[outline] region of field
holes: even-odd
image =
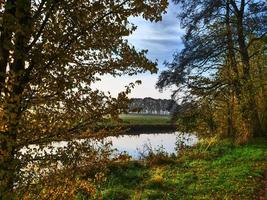
[[[170,116],[160,115],[150,115],[128,114],[124,114],[119,117],[123,120],[123,121],[125,124],[132,125],[165,125],[170,124]]]
[[[144,200],[168,200],[191,199],[265,199],[264,197],[266,190],[267,150],[267,143],[265,138],[265,141],[259,141],[249,144],[241,146],[236,146],[227,141],[209,146],[201,144],[193,148],[184,150],[178,157],[172,156],[168,156],[163,152],[152,153],[145,161],[130,161],[126,163],[118,163],[110,166],[110,172],[107,180],[102,190],[104,200],[125,200],[129,199]]]

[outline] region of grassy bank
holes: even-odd
[[[190,199],[260,199],[260,196],[264,196],[264,175],[267,169],[267,144],[266,139],[241,146],[235,146],[228,142],[223,142],[209,146],[206,144],[200,144],[193,148],[182,151],[178,157],[168,157],[163,152],[152,155],[143,162],[135,162],[117,163],[110,166],[110,173],[102,191],[105,200],[125,200],[130,199],[155,200],[170,199],[168,200]]]
[[[131,134],[150,133],[156,133],[169,132],[173,132],[177,129],[175,125],[171,123],[171,121],[170,116],[162,115],[155,115],[135,114],[122,114],[124,115],[120,115],[120,117],[123,121],[124,126],[127,130],[127,134]]]
[[[119,117],[123,120],[123,121],[125,124],[130,125],[165,125],[170,124],[170,116],[160,115],[150,115],[128,114],[124,114]]]

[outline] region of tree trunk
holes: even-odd
[[[15,0],[7,0],[6,5],[5,11],[3,15],[2,22],[0,26],[0,95],[4,88],[6,77],[6,73],[8,62],[8,61],[10,54],[10,48],[12,40],[12,32],[14,32],[13,28],[14,26],[15,20],[9,18],[15,18],[15,11],[16,13],[15,4]]]
[[[6,111],[10,110],[13,107],[4,107],[3,110],[1,122],[3,123],[1,128],[0,135],[1,139],[0,146],[0,190],[0,199],[12,199],[13,193],[14,174],[16,165],[15,160],[15,150],[16,132],[12,131],[12,129],[8,124],[8,117]],[[15,18],[16,9],[15,6],[15,0],[7,0],[5,9],[5,13],[3,15],[3,20],[1,29],[0,42],[0,96],[5,89],[6,72],[8,64],[8,60],[10,53],[10,45],[12,41],[12,34],[13,30],[12,26],[15,20],[10,20],[11,17]]]
[[[243,85],[243,92],[248,94],[246,95],[241,95],[246,98],[247,95],[247,99],[242,100],[248,103],[243,104],[242,109],[248,120],[246,120],[246,124],[251,132],[252,136],[262,136],[263,134],[262,126],[258,112],[257,105],[255,99],[255,90],[252,78],[250,64],[250,60],[248,51],[247,46],[245,40],[243,25],[244,13],[244,6],[243,7],[241,3],[241,7],[240,10],[235,12],[236,13],[237,21],[237,32],[239,48],[241,56],[242,66],[243,64],[243,75],[242,79]],[[243,3],[244,4],[244,1],[242,1]]]
[[[233,118],[234,110],[234,97],[233,92],[230,91],[229,94],[229,99],[227,101],[227,137],[234,138],[235,138],[236,132],[235,133],[234,122],[234,116]]]
[[[1,173],[0,195],[0,199],[7,200],[12,199],[14,198],[14,194],[13,190],[14,186],[14,183],[16,179],[17,161],[15,157],[16,151],[16,140],[17,134],[16,125],[14,124],[10,124],[9,130],[5,132],[1,132],[1,145],[0,143],[1,158],[0,165],[1,163],[0,175]]]
[[[227,124],[228,122],[228,136],[235,138],[236,133],[235,133],[233,117],[234,111],[234,101],[235,95],[240,101],[241,87],[241,86],[239,78],[239,72],[234,49],[233,35],[231,27],[230,18],[230,0],[227,0],[226,5],[226,24],[227,44],[228,55],[227,57],[230,63],[226,65],[228,66],[227,72],[228,70],[229,84],[230,85],[229,92],[229,100],[227,101],[228,111]]]
[[[9,74],[8,81],[4,81],[5,89],[0,95],[6,94],[2,97],[4,100],[2,107],[3,108],[2,127],[4,127],[1,133],[0,156],[1,154],[0,165],[1,163],[0,174],[1,183],[0,188],[0,199],[13,199],[15,195],[13,191],[19,169],[18,160],[15,156],[17,150],[17,140],[22,109],[21,108],[23,97],[23,92],[25,87],[29,80],[29,73],[25,70],[26,49],[30,39],[31,23],[30,19],[31,0],[9,0],[6,4],[8,8],[12,5],[13,17],[16,19],[18,31],[14,30],[9,35],[15,34],[12,38],[1,36],[1,43],[0,48],[10,40],[14,43],[14,48],[12,57],[14,61],[8,63],[10,69]],[[10,12],[9,15],[6,17],[10,17]],[[4,11],[8,12],[8,9]]]

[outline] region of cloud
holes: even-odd
[[[179,9],[177,6],[170,2],[167,12],[163,17],[161,21],[157,23],[152,23],[143,19],[140,17],[134,17],[130,18],[130,22],[131,22],[137,26],[137,30],[133,34],[127,38],[129,42],[133,45],[138,49],[148,49],[149,53],[148,52],[148,57],[153,60],[157,59],[159,64],[159,69],[164,67],[162,64],[165,60],[170,61],[174,52],[181,49],[183,46],[181,38],[184,34],[184,30],[180,28],[179,20],[177,18],[178,13]]]
[[[185,31],[181,29],[177,17],[178,12],[179,8],[170,2],[167,12],[163,17],[162,21],[157,23],[152,23],[143,19],[140,17],[133,17],[128,20],[137,26],[137,30],[130,36],[126,39],[130,42],[129,43],[135,46],[137,50],[148,49],[148,58],[154,61],[158,59],[158,66],[160,71],[164,70],[164,61],[172,61],[172,56],[175,51],[180,50],[183,46],[181,39]],[[131,97],[138,97],[142,98],[146,97],[161,98],[170,98],[172,92],[170,89],[166,90],[161,94],[155,87],[159,75],[152,75],[149,73],[144,74],[139,74],[138,76],[128,77],[130,76],[118,77],[106,76],[102,77],[102,81],[95,84],[94,87],[100,89],[104,91],[110,91],[113,96],[117,96],[118,92],[124,90],[124,86],[128,84],[137,80],[142,80],[142,85],[136,87],[132,92]]]

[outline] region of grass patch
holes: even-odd
[[[104,190],[103,196],[103,200],[128,200],[128,199],[130,200],[132,195],[132,191],[124,188],[123,186],[120,186],[116,187],[110,188],[105,191]]]
[[[158,115],[148,115],[128,114],[124,114],[119,117],[123,120],[123,121],[125,124],[130,125],[163,125],[170,124],[170,116]]]
[[[248,144],[243,146],[235,146],[229,143],[214,144],[207,148],[200,145],[190,149],[185,150],[177,157],[169,157],[173,162],[166,162],[160,165],[154,165],[137,162],[130,162],[125,165],[116,164],[110,167],[110,173],[103,191],[104,199],[121,199],[115,195],[120,195],[127,199],[142,199],[146,200],[151,199],[155,200],[158,199],[174,200],[183,199],[256,199],[257,192],[263,187],[262,182],[264,172],[267,170],[267,145],[266,140],[264,142]]]

